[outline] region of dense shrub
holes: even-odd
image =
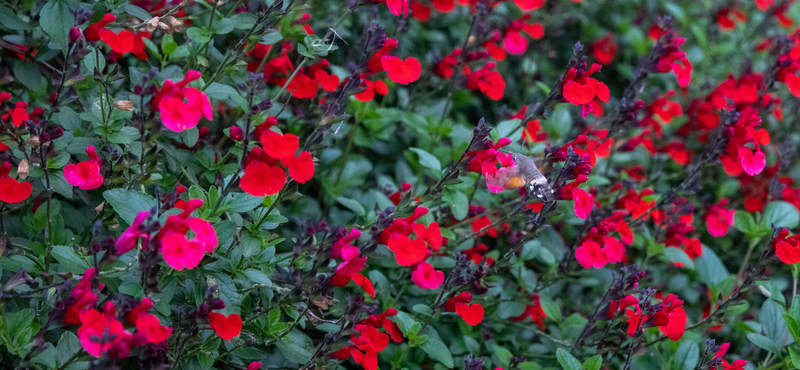
[[[800,249],[800,199],[796,95],[800,97],[800,35],[794,31],[799,9],[792,0],[721,1],[397,0],[164,0],[25,0],[0,3],[0,267],[0,361],[6,369],[312,369],[317,368],[515,370],[558,369],[792,369],[800,366],[800,298],[796,298]]]

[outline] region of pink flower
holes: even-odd
[[[218,244],[217,236],[213,227],[209,222],[196,217],[190,217],[191,213],[202,206],[203,200],[193,199],[188,202],[185,211],[178,215],[170,215],[158,236],[161,246],[161,251],[167,264],[176,270],[192,269],[198,265],[206,252],[211,253]],[[190,230],[196,235],[193,239],[187,239],[185,234]]]
[[[77,164],[67,164],[64,168],[64,175],[68,183],[74,186],[78,186],[84,190],[90,190],[98,188],[102,185],[104,180],[102,175],[100,173],[100,166],[102,165],[102,161],[95,150],[93,146],[89,145],[85,151],[90,160],[80,162]]]
[[[129,331],[125,330],[122,323],[115,318],[116,308],[112,302],[107,302],[102,313],[94,309],[89,309],[85,310],[80,313],[80,321],[82,325],[78,330],[78,337],[82,345],[86,352],[95,357],[99,357],[108,351],[115,358],[127,357],[131,349],[146,343],[148,339],[143,335],[132,335]]]
[[[586,241],[575,251],[576,258],[580,265],[586,268],[600,268],[608,263],[606,255],[597,243],[593,241]]]
[[[576,216],[582,219],[586,219],[590,214],[592,210],[594,204],[594,200],[593,195],[589,194],[584,190],[579,188],[573,189],[573,197],[575,201],[574,206],[574,211]]]
[[[165,81],[161,89],[153,99],[153,106],[158,108],[161,114],[161,119],[164,125],[169,129],[173,131],[180,132],[195,127],[199,122],[202,116],[210,120],[212,119],[212,109],[206,94],[194,88],[186,87],[189,83],[200,78],[202,73],[190,69],[182,81],[175,83],[170,80]]]
[[[122,255],[135,248],[138,238],[148,235],[139,230],[140,226],[149,215],[150,211],[141,211],[136,217],[132,225],[129,226],[116,241],[116,251],[117,255]]]
[[[713,236],[717,237],[721,237],[726,235],[729,229],[734,223],[734,218],[735,210],[730,210],[725,208],[728,204],[728,199],[722,199],[715,205],[710,206],[705,216],[705,220],[708,232]]]
[[[444,272],[435,270],[431,264],[424,262],[418,265],[416,270],[412,272],[412,281],[418,286],[423,289],[437,289],[444,281]]]

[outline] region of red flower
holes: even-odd
[[[100,172],[100,168],[102,161],[95,150],[93,146],[89,145],[85,150],[89,160],[80,162],[77,164],[67,164],[64,168],[64,175],[68,183],[74,186],[78,186],[84,190],[90,190],[98,188],[102,185],[104,180]]]
[[[15,104],[14,108],[10,109],[9,112],[3,115],[2,118],[3,121],[7,121],[9,117],[11,117],[13,125],[18,128],[24,121],[31,119],[28,113],[25,109],[29,105],[24,102],[20,101]],[[0,99],[0,102],[10,99],[10,94],[4,92],[3,94],[6,94],[7,99]]]
[[[284,166],[289,168],[289,175],[297,182],[303,184],[305,183],[313,177],[315,169],[315,165],[311,153],[305,151],[296,156],[293,155],[282,159]]]
[[[422,289],[437,289],[444,281],[444,272],[435,270],[432,265],[423,262],[418,265],[416,270],[413,271],[411,277],[413,282]]]
[[[232,314],[226,317],[222,314],[214,312],[208,313],[208,318],[211,329],[215,330],[216,334],[224,340],[230,340],[237,336],[241,333],[243,323],[241,317],[237,314]]]
[[[385,0],[387,6],[392,14],[397,15],[403,14],[406,18],[408,17],[409,5],[408,0]]]
[[[717,14],[717,21],[720,28],[724,30],[733,30],[735,27],[735,23],[738,19],[739,22],[745,22],[746,18],[745,14],[737,10],[726,8],[721,8]]]
[[[458,295],[447,300],[445,304],[445,309],[449,312],[456,312],[456,307],[460,304],[464,304],[472,302],[472,295],[467,292],[462,292]]]
[[[116,241],[116,254],[121,255],[126,253],[134,248],[140,237],[147,236],[149,235],[140,231],[139,228],[142,223],[149,216],[150,212],[148,211],[141,211],[136,217],[133,222],[121,235]]]
[[[525,14],[519,19],[512,22],[506,29],[504,33],[505,35],[503,43],[505,50],[514,55],[520,55],[525,53],[529,44],[527,39],[523,36],[521,32],[526,32],[532,39],[541,39],[544,35],[544,29],[541,23],[528,24],[523,22],[531,18],[530,14]]]
[[[18,203],[23,201],[31,195],[32,189],[32,185],[28,182],[19,182],[9,176],[11,169],[11,164],[8,162],[4,162],[0,167],[0,201],[7,203]]]
[[[513,1],[521,10],[526,11],[537,9],[543,6],[545,2],[544,0],[513,0]]]
[[[494,62],[489,62],[482,68],[472,73],[469,73],[469,68],[465,68],[465,72],[468,76],[467,87],[472,90],[479,90],[485,94],[491,99],[495,100],[499,100],[503,98],[506,85],[501,74],[495,71],[491,71],[496,65]]]
[[[274,131],[268,130],[263,132],[260,138],[264,151],[269,157],[281,159],[286,157],[293,156],[299,147],[299,138],[293,134],[280,134]]]
[[[757,146],[755,155],[752,150],[743,146],[738,148],[739,155],[741,162],[741,166],[745,173],[751,176],[757,175],[763,170],[766,165],[766,158],[764,154]]]
[[[100,40],[99,30],[104,27],[108,24],[112,22],[116,21],[116,17],[110,13],[106,13],[100,21],[93,24],[89,26],[85,29],[84,34],[87,40],[95,42]]]
[[[356,99],[363,102],[367,102],[373,100],[376,93],[382,95],[388,95],[388,86],[381,80],[375,82],[368,80],[364,80],[360,86],[366,89],[362,92],[354,95]]]
[[[469,325],[474,326],[482,322],[484,315],[484,309],[482,305],[477,303],[475,304],[469,305],[465,303],[456,304],[455,310],[458,316],[459,316]]]
[[[787,238],[790,232],[786,229],[782,229],[779,234],[772,242],[772,246],[776,249],[776,256],[783,262],[790,265],[797,264],[800,260],[800,235],[794,235]]]
[[[121,54],[129,52],[134,48],[134,35],[129,31],[123,30],[117,33],[101,27],[98,32],[101,40],[109,45],[114,52]]]
[[[258,370],[262,368],[262,362],[251,362],[245,370]]]
[[[409,57],[404,60],[398,57],[388,56],[381,57],[381,66],[387,72],[389,79],[399,84],[408,84],[419,79],[421,72],[421,66],[416,57]]]
[[[319,83],[322,88],[326,91],[335,91],[338,87],[340,81],[338,76],[334,74],[328,74],[325,70],[319,69],[315,72],[314,77]]]
[[[78,325],[81,323],[79,314],[89,306],[93,306],[97,302],[98,298],[97,295],[92,293],[92,281],[96,272],[95,268],[89,268],[84,273],[80,281],[70,293],[71,298],[75,299],[75,303],[67,307],[64,316],[64,323],[71,325]],[[98,290],[104,288],[103,284],[99,284]]]
[[[240,180],[240,185],[243,191],[254,196],[259,196],[272,195],[278,193],[283,187],[286,182],[286,176],[284,171],[278,167],[273,167],[259,161],[253,161],[246,166],[244,173]]]
[[[717,237],[721,237],[726,235],[729,229],[734,224],[734,218],[735,210],[730,210],[725,208],[728,204],[728,199],[721,199],[717,204],[709,207],[705,216],[705,220],[708,232],[713,236]]]
[[[406,266],[410,266],[418,263],[422,261],[427,257],[428,251],[427,247],[423,239],[419,238],[412,240],[406,235],[398,234],[393,234],[387,244],[390,251],[395,252],[395,257],[399,265]]]
[[[291,92],[294,97],[300,99],[309,99],[315,97],[319,87],[319,83],[312,78],[303,74],[298,74],[295,78],[291,80],[287,86],[287,90]]]
[[[601,70],[602,66],[597,64],[593,64],[587,71],[579,71],[574,68],[570,68],[563,82],[563,97],[569,102],[576,105],[589,104],[595,96],[603,102],[608,102],[610,99],[610,92],[607,85],[590,77],[592,74]]]
[[[430,19],[431,15],[431,9],[416,1],[410,2],[410,8],[412,16],[419,21],[424,22]]]
[[[685,87],[689,84],[693,67],[689,60],[686,57],[685,52],[678,50],[678,47],[684,43],[686,39],[672,36],[663,36],[668,39],[664,46],[666,50],[671,50],[668,54],[661,56],[658,61],[656,69],[657,73],[665,73],[672,71],[676,74],[679,87]]]
[[[161,119],[165,127],[173,131],[180,132],[195,127],[199,122],[202,116],[211,121],[212,117],[212,109],[209,101],[206,95],[198,89],[187,87],[189,83],[200,78],[202,73],[190,69],[182,81],[175,83],[170,80],[165,81],[161,89],[153,99],[153,106],[158,108],[161,114]]]
[[[459,58],[462,52],[461,48],[457,48],[450,54],[444,57],[440,62],[436,64],[435,70],[435,74],[440,77],[445,78],[450,78],[454,73],[454,68],[459,62]]]
[[[617,46],[613,41],[611,33],[607,33],[605,37],[599,40],[592,45],[591,50],[593,55],[598,62],[599,63],[604,65],[612,62],[617,52]]]
[[[538,294],[531,294],[532,304],[526,306],[525,310],[523,314],[519,316],[510,318],[513,321],[522,321],[529,317],[530,317],[533,322],[535,322],[540,329],[544,329],[545,327],[543,319],[547,317],[540,304],[540,298]]]
[[[432,0],[433,5],[436,10],[443,13],[448,13],[454,10],[456,5],[454,0]]]
[[[166,340],[172,334],[172,328],[166,327],[160,324],[159,319],[154,315],[145,313],[139,315],[136,324],[137,332],[145,334],[149,343],[157,344]]]

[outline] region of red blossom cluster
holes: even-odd
[[[353,335],[350,341],[355,345],[342,348],[331,355],[340,360],[345,360],[352,357],[354,361],[362,366],[364,370],[377,370],[378,366],[378,361],[377,354],[385,349],[389,343],[389,338],[398,343],[403,342],[403,334],[395,323],[387,318],[398,314],[396,309],[389,308],[384,313],[370,316],[366,319],[362,320],[355,328],[359,335]],[[388,334],[379,331],[382,327]]]
[[[284,168],[288,168],[289,175],[294,181],[303,184],[313,177],[315,168],[313,156],[307,151],[301,151],[298,155],[299,139],[295,134],[282,134],[270,129],[278,121],[271,117],[256,128],[255,133],[260,139],[263,149],[255,145],[251,150],[245,161],[244,174],[240,180],[241,189],[254,196],[260,196],[276,194],[283,188],[286,182],[286,172],[276,165],[282,164]]]
[[[632,296],[625,297],[619,304],[619,310],[625,310],[628,326],[627,332],[628,336],[633,337],[637,332],[643,328],[655,326],[672,341],[677,341],[681,339],[685,331],[687,319],[686,314],[683,308],[683,301],[673,294],[669,294],[657,307],[661,307],[655,313],[648,315],[643,315],[639,300]],[[634,308],[625,308],[630,306]]]
[[[346,286],[351,280],[359,286],[363,288],[370,296],[375,297],[375,292],[371,281],[360,273],[366,264],[367,258],[361,256],[359,248],[350,244],[361,236],[361,232],[354,228],[345,236],[337,240],[333,245],[331,251],[331,257],[344,260],[337,267],[335,273],[331,279],[334,286],[341,287]]]

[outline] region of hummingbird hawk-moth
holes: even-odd
[[[519,153],[512,152],[511,155],[515,163],[513,166],[501,168],[494,174],[487,177],[487,182],[492,186],[497,188],[501,187],[506,190],[518,189],[524,186],[528,186],[529,191],[534,195],[543,200],[552,200],[553,196],[553,192],[547,179],[542,173],[544,166],[542,161],[538,161]]]

